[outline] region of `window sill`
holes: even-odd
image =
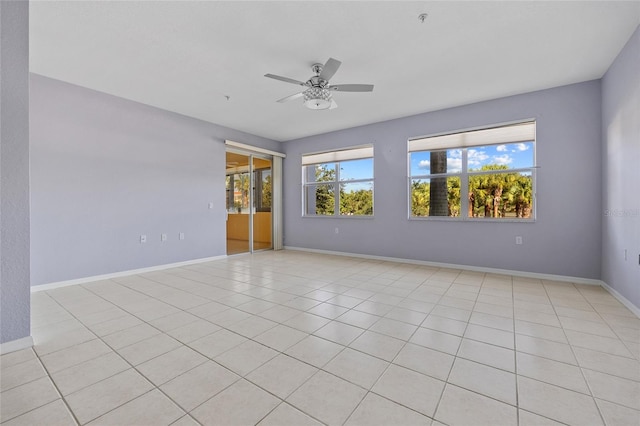
[[[304,219],[312,219],[316,218],[329,219],[350,219],[348,220],[357,219],[365,219],[367,220],[374,219],[374,215],[366,215],[368,216],[360,215],[338,215],[340,216],[332,215],[302,215],[303,220]]]
[[[409,217],[408,220],[413,221],[432,221],[453,222],[476,223],[535,223],[537,219],[516,219],[508,218],[504,219],[486,218],[470,218],[448,217]]]

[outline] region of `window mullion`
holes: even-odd
[[[336,161],[335,165],[335,169],[336,171],[335,175],[336,177],[336,181],[334,189],[334,215],[336,216],[340,216],[340,183],[341,179],[340,174],[340,163]]]
[[[468,216],[469,206],[469,185],[468,166],[468,162],[467,149],[462,149],[462,157],[460,181],[460,203],[460,216],[462,220],[466,220]]]

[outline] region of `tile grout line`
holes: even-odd
[[[40,364],[47,374],[47,376],[59,395],[61,400],[77,425],[81,424],[75,413],[71,408],[65,396],[63,395],[48,369],[44,364],[40,358],[40,356],[34,348],[32,349]],[[44,293],[54,302],[68,313],[76,320],[78,319],[72,314],[56,299],[52,297],[48,293]]]
[[[127,364],[129,365],[131,369],[135,371],[149,383],[153,388],[141,394],[109,410],[90,420],[89,422],[93,421],[110,413],[127,404],[154,390],[158,390],[160,392],[166,397],[173,403],[182,410],[184,411],[184,414],[188,415],[189,413],[185,410],[159,387],[152,382],[140,371],[131,363],[126,359],[114,348],[109,344],[103,340],[101,336],[99,336],[85,325],[83,322],[72,313],[67,310],[62,304],[61,306],[71,315],[93,334],[99,340],[108,347],[114,353]],[[132,313],[116,305],[112,302],[101,295],[90,289],[86,288],[84,289],[88,291],[94,295],[121,309],[140,320],[145,324],[146,324],[165,334],[162,330],[156,327]],[[104,382],[104,381],[116,376],[117,375],[128,370],[124,370],[124,371],[116,373],[84,387],[76,390],[69,395],[71,395],[75,393],[85,389],[98,383]],[[159,357],[176,349],[178,349],[174,348],[143,362],[143,363]],[[199,364],[188,370],[189,371],[196,368],[204,363]],[[74,419],[80,424],[72,410],[69,410],[73,413]],[[71,366],[67,368],[72,368],[83,363]],[[66,403],[66,397],[62,396]],[[52,297],[57,303],[59,303],[56,299]],[[116,332],[110,334],[114,334],[120,331],[116,331]],[[140,342],[136,342],[132,344],[133,345]],[[52,378],[51,377],[51,381],[55,383]],[[143,339],[142,341],[149,340],[147,339]],[[183,414],[180,418],[184,417]],[[156,300],[159,300],[157,299],[153,298]],[[147,296],[150,297],[152,296]],[[134,327],[129,327],[132,328]],[[78,345],[73,345],[76,346]]]
[[[199,407],[207,402],[230,387],[236,383],[241,380],[244,380],[258,387],[264,391],[272,395],[281,401],[279,405],[286,401],[282,399],[278,396],[272,393],[268,390],[263,388],[259,385],[246,378],[247,375],[259,368],[265,364],[270,361],[266,361],[265,363],[261,364],[246,374],[244,376],[240,375],[227,367],[219,363],[212,358],[194,348],[190,347],[187,343],[180,341],[183,345],[188,347],[201,355],[206,358],[210,361],[213,362],[223,368],[235,375],[239,377],[239,379],[230,384],[226,387],[215,394],[211,396],[211,397],[199,404],[188,412],[175,401],[169,397],[167,396],[170,400],[185,410],[186,414],[187,414],[192,417],[190,413],[197,409]],[[268,346],[256,341],[251,338],[242,335],[232,330],[226,328],[222,326],[220,326],[222,330],[226,330],[237,335],[247,339],[247,341],[252,341],[254,342],[268,347]],[[196,368],[200,365],[203,365],[201,364],[198,365],[189,370],[184,372],[177,376],[172,379],[170,380],[172,380],[183,375]],[[221,355],[230,351],[238,347],[241,344],[234,346],[233,347],[226,350],[219,354],[217,355]],[[279,356],[281,354],[285,356],[290,356],[282,352],[278,351]],[[218,331],[211,333],[206,336],[200,337],[203,338],[209,336],[216,333]],[[250,314],[256,316],[260,316],[257,314]],[[302,412],[303,411],[298,408],[297,409]],[[304,413],[312,417],[314,417],[306,413]],[[255,300],[261,300],[259,299],[255,298],[257,299]],[[182,312],[188,312],[186,311],[182,310],[184,311]],[[271,328],[273,328],[277,326],[277,325],[273,327]],[[281,323],[276,323],[279,324],[283,324]],[[295,390],[292,392],[291,393],[295,392]],[[277,408],[277,406],[273,408]],[[268,331],[267,329],[265,332]],[[163,355],[158,355],[161,356]]]
[[[620,337],[620,335],[616,331],[602,315],[593,305],[593,303],[583,295],[579,288],[576,288],[577,290],[593,310],[600,318],[611,330],[612,332],[625,347],[632,355],[636,360],[640,362],[640,357],[631,350],[629,348],[628,342]],[[640,346],[640,343],[637,344]],[[640,328],[639,331],[640,334]]]
[[[559,320],[557,311],[555,305],[551,301],[549,297],[548,291],[546,287],[543,282],[543,287],[547,296],[550,300],[552,308],[559,322],[564,336],[566,340],[569,344],[569,347],[573,356],[576,361],[580,374],[586,385],[589,390],[590,394],[591,400],[595,406],[603,425],[607,424],[601,411],[600,408],[596,402],[591,386],[588,381],[581,366],[577,356],[576,355],[573,346],[566,333],[565,327],[563,326],[561,321]],[[571,283],[572,286],[582,295],[578,288],[575,287],[575,284]],[[587,299],[587,303],[591,304]]]
[[[469,323],[468,320],[470,319],[471,313],[465,326],[465,331],[464,329],[463,334],[460,338],[460,341],[456,350],[456,354],[453,355],[453,362],[452,362],[446,377],[444,381],[444,385],[442,391],[438,400],[435,406],[433,414],[433,419],[436,420],[436,416],[440,407],[446,388],[449,383],[449,379],[454,367],[461,344],[462,346],[462,341],[466,332]],[[439,299],[434,306],[437,306],[444,296],[445,292]],[[453,280],[451,284],[447,289],[447,292],[453,283]],[[474,303],[474,307],[477,301],[477,297]],[[456,278],[461,274],[459,272]],[[426,317],[425,320],[426,322]]]
[[[230,384],[206,400],[194,407],[189,411],[187,413],[186,409],[179,404],[166,394],[157,386],[154,383],[150,382],[153,386],[165,395],[170,400],[185,411],[185,413],[191,417],[194,417],[190,413],[197,409],[199,407],[203,405],[213,398],[214,398],[219,394],[223,392],[232,386],[240,380],[244,380],[258,387],[264,391],[272,395],[281,401],[282,404],[285,400],[279,397],[266,389],[263,388],[259,385],[251,381],[245,377],[238,374],[224,365],[220,364],[216,361],[205,354],[192,347],[188,346],[188,344],[178,340],[181,344],[188,347],[206,358],[210,361],[215,363],[233,374],[239,377],[239,379]],[[251,338],[247,338],[247,337],[237,333],[224,327],[220,326],[221,328],[230,332],[238,335],[251,341],[255,341]],[[131,364],[125,359],[125,362],[129,363],[133,369],[134,369],[140,374],[148,380],[145,375],[140,372]],[[199,364],[199,365],[192,368],[175,377],[183,375],[203,364]],[[221,355],[234,349],[239,345],[233,347],[226,350],[218,355]],[[161,333],[165,333],[164,332],[151,324],[141,319],[144,322],[160,331]],[[283,352],[279,352],[278,353],[286,356],[290,356]],[[165,353],[150,359],[154,359],[167,353],[166,351]],[[209,336],[216,333],[217,331],[206,335]],[[116,350],[112,348],[105,342],[103,342],[108,346],[114,351]],[[264,363],[254,369],[253,371],[265,364]],[[300,385],[296,390],[303,385],[306,381]],[[185,312],[187,312],[184,309],[178,308]],[[308,415],[313,418],[310,414],[306,413],[304,414]],[[104,412],[100,417],[106,414],[108,414]],[[149,297],[155,298],[156,297],[146,295]],[[112,411],[120,407],[117,407],[110,411]],[[296,407],[299,411],[303,412],[303,411]],[[132,315],[135,316],[135,314],[128,312]],[[100,294],[96,296],[101,297]],[[257,301],[261,299],[256,298]],[[294,390],[291,394],[292,394],[296,391]],[[251,315],[259,316],[255,314]],[[255,342],[261,344],[263,343],[257,342]],[[277,406],[273,408],[275,409],[277,407]],[[150,360],[144,361],[146,362]],[[176,378],[170,379],[172,380]],[[137,397],[133,399],[137,399]],[[136,317],[139,319],[141,318]],[[158,300],[160,299],[155,299]],[[207,336],[202,336],[205,337]],[[316,368],[318,367],[313,367]]]
[[[512,308],[513,330],[513,344],[514,348],[513,355],[514,367],[515,381],[516,403],[516,420],[518,425],[520,425],[520,405],[519,382],[518,366],[517,357],[518,348],[517,345],[516,318],[515,307],[515,295],[513,277],[511,277],[511,296]]]
[[[5,392],[47,377],[49,383],[53,386],[58,397],[56,400],[50,401],[36,407],[34,407],[26,411],[8,419],[3,419],[2,423],[13,420],[39,409],[59,400],[63,403],[66,409],[76,424],[76,426],[80,424],[68,404],[49,372],[42,362],[39,356],[33,348],[28,348],[34,355],[35,359],[42,368],[46,375],[20,384],[12,388],[1,391]],[[25,361],[15,365],[19,365],[29,361]]]
[[[134,370],[153,386],[154,389],[144,393],[145,394],[150,392],[156,389],[160,392],[173,403],[182,410],[183,410],[185,414],[197,421],[190,413],[209,400],[230,387],[238,381],[243,379],[243,377],[229,369],[225,366],[218,363],[204,354],[189,346],[188,344],[169,336],[173,339],[179,342],[181,346],[185,346],[204,357],[209,361],[213,362],[217,365],[232,373],[240,378],[222,389],[210,398],[188,411],[183,407],[176,401],[163,391],[159,386],[154,383],[148,378],[132,364],[127,360],[120,355],[117,350],[110,345],[99,337],[97,337],[114,352],[124,360]],[[163,385],[176,378],[185,374],[206,363],[208,361],[205,361],[193,367],[164,383]],[[158,328],[144,320],[138,317],[134,314],[127,311],[130,315],[134,316],[142,321],[146,324],[158,330],[162,334],[166,334],[164,331]],[[99,418],[109,413],[138,398],[143,395],[138,395],[139,396],[116,407],[111,410],[102,414],[98,418]],[[142,364],[157,358],[179,348],[175,348],[167,351],[141,363]],[[209,336],[217,332],[217,331],[207,335],[202,337]],[[143,341],[148,340],[154,336],[141,340]],[[101,295],[97,295],[94,291],[93,293],[98,297],[102,297]],[[152,296],[148,296],[156,300],[160,300]],[[139,343],[140,341],[132,344],[127,346]],[[176,421],[185,416],[183,415]],[[181,308],[182,312],[187,312],[182,309]],[[225,329],[222,326],[221,329]],[[102,381],[107,379],[103,379]],[[92,421],[96,419],[90,420]]]
[[[395,401],[391,400],[388,398],[375,392],[372,390],[393,364],[394,366],[393,361],[397,358],[400,353],[409,342],[409,340],[413,337],[420,327],[420,325],[418,325],[409,338],[405,340],[403,345],[398,351],[391,361],[383,360],[389,363],[387,365],[385,368],[373,384],[370,389],[365,389],[366,393],[362,399],[353,409],[345,421],[345,424],[360,406],[368,394],[371,393],[411,410],[421,415],[425,415],[405,405]],[[437,404],[432,416],[426,416],[434,421],[435,418],[435,413],[437,410]],[[425,318],[421,323],[421,325],[425,321],[429,314]],[[428,281],[429,278],[427,278],[422,282]],[[441,295],[438,300],[442,299],[443,295]],[[421,283],[414,291],[422,285]],[[409,297],[407,295],[403,300]],[[435,305],[437,307],[437,301]],[[372,356],[374,355],[366,354]],[[411,371],[415,371],[410,369],[409,369]],[[440,397],[442,397],[442,392]],[[365,353],[360,351],[358,352]],[[377,357],[375,358],[382,359]],[[342,378],[340,379],[347,380]],[[446,381],[445,384],[446,387]],[[443,389],[444,392],[444,386]]]
[[[585,374],[584,369],[575,353],[574,347],[570,343],[571,352],[576,360],[578,367],[585,382],[589,390],[594,404],[603,423],[603,425],[607,425],[607,422],[599,404],[596,402],[596,398],[591,384],[588,380]],[[597,310],[593,306],[592,302],[585,297],[580,290],[574,283],[574,287],[585,300],[594,311],[604,322],[608,326],[608,324]],[[628,350],[627,346],[622,339],[621,340],[616,332],[612,328],[612,332],[613,332]],[[563,326],[563,331],[567,340],[570,342]],[[555,312],[555,305],[554,310]]]

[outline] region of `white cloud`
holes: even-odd
[[[482,164],[485,160],[489,159],[489,155],[487,155],[485,151],[480,151],[473,149],[469,149],[467,152],[467,159],[469,166],[478,166]]]
[[[447,172],[451,172],[455,173],[456,172],[460,172],[462,168],[462,159],[460,158],[456,158],[448,157],[447,160]]]
[[[500,165],[506,165],[510,164],[513,160],[508,154],[503,154],[505,155],[498,156],[494,156],[493,159],[494,163]]]
[[[447,158],[462,158],[462,150],[460,149],[452,149],[454,150],[450,150],[449,149],[448,154],[450,157]]]
[[[418,163],[418,167],[421,169],[429,169],[430,167],[430,161],[428,160],[422,160]]]
[[[496,147],[496,150],[499,152],[503,152],[507,150],[507,149],[506,145],[500,145]]]
[[[517,143],[519,144],[515,144],[516,150],[515,150],[511,152],[521,151],[525,151],[529,149],[530,147],[531,146],[524,143]]]

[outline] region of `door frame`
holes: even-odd
[[[254,181],[255,177],[253,171],[253,157],[264,158],[271,158],[271,164],[272,189],[271,224],[271,240],[273,250],[279,250],[283,249],[283,217],[282,210],[283,206],[282,197],[282,160],[287,156],[283,153],[269,150],[237,142],[225,140],[226,151],[249,156],[250,185],[251,189],[249,192],[249,204],[251,210],[249,220],[249,254],[255,251],[253,247],[253,211],[254,197],[253,190],[255,183]],[[225,225],[225,236],[226,234],[226,223]]]

